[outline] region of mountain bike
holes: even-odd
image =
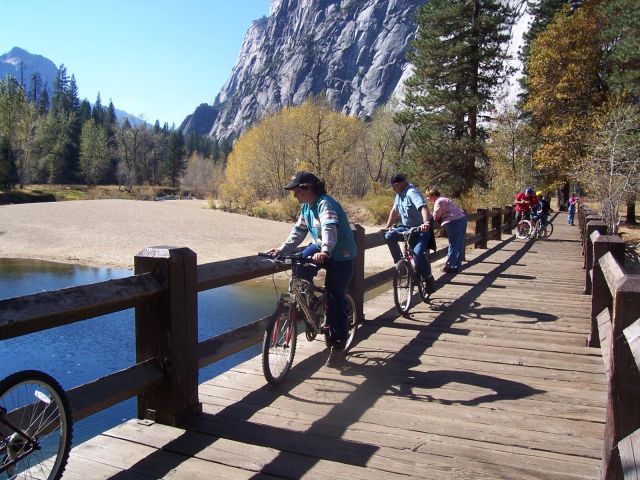
[[[393,283],[394,302],[397,309],[402,315],[407,314],[412,305],[414,288],[416,285],[422,302],[429,303],[432,290],[429,287],[418,271],[416,266],[413,249],[410,244],[411,236],[415,233],[419,233],[421,227],[414,227],[407,230],[398,232],[403,236],[403,241],[402,258],[396,263],[394,272]]]
[[[23,370],[10,375],[0,382],[0,478],[17,479],[35,478],[46,480],[56,480],[60,478],[66,466],[71,446],[72,434],[72,416],[67,396],[59,383],[46,373],[35,370]]]
[[[325,287],[320,287],[296,275],[294,267],[289,282],[288,291],[281,294],[275,310],[270,319],[264,334],[262,349],[262,367],[265,378],[271,385],[278,385],[282,383],[291,368],[296,349],[298,320],[303,319],[305,326],[305,335],[308,341],[314,341],[318,334],[322,333],[328,348],[331,344],[329,328],[326,323],[327,301],[327,293]],[[260,252],[258,255],[266,257],[273,263],[295,266],[317,265],[310,260],[299,255],[285,255]],[[347,303],[349,336],[344,347],[344,352],[350,347],[357,329],[356,305],[352,297],[347,291],[346,297]]]
[[[553,224],[549,219],[543,227],[539,217],[532,217],[534,224],[533,228],[532,237],[534,240],[539,239],[544,239],[549,238],[552,234],[554,229]]]

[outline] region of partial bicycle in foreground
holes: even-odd
[[[281,294],[278,300],[276,308],[269,321],[264,335],[262,349],[262,367],[265,378],[271,385],[278,385],[282,383],[291,368],[296,350],[298,321],[303,319],[305,327],[305,335],[308,341],[314,341],[318,334],[323,334],[326,345],[330,347],[331,342],[329,329],[326,323],[327,301],[326,289],[298,276],[294,273],[296,269],[292,268],[288,291]],[[298,254],[292,255],[272,254],[261,252],[257,255],[266,257],[273,263],[295,266],[316,265],[308,258],[303,257]],[[346,352],[351,345],[357,328],[356,306],[352,297],[347,291],[346,297],[348,308],[349,335],[343,350]]]
[[[27,479],[56,480],[60,478],[66,466],[71,446],[72,434],[72,420],[70,407],[66,394],[58,382],[46,373],[35,370],[24,370],[13,374],[0,381],[0,479]]]

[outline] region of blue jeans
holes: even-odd
[[[573,225],[574,221],[575,212],[575,208],[574,206],[570,206],[568,209],[568,215],[567,222],[569,225]]]
[[[466,237],[467,220],[466,216],[461,218],[447,223],[443,226],[447,233],[449,244],[446,266],[453,269],[460,270],[464,256],[465,243]]]
[[[430,277],[432,273],[427,250],[430,236],[432,233],[430,229],[429,231],[419,233],[417,242],[412,247],[414,259],[418,270],[424,279]],[[385,232],[385,239],[395,264],[403,257],[402,252],[398,242],[403,241],[403,236],[398,232],[408,231],[409,227],[401,226],[395,229]]]
[[[344,342],[348,339],[348,305],[346,297],[346,292],[353,273],[355,260],[338,261],[330,259],[323,264],[326,271],[325,285],[327,296],[327,324],[329,328],[331,339]],[[295,274],[311,282],[318,272],[320,268],[319,266],[307,266],[301,267],[295,266]],[[316,244],[311,244],[302,250],[302,257],[310,257],[321,250]]]

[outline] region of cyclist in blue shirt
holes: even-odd
[[[271,249],[269,253],[294,253],[309,233],[313,242],[302,250],[302,256],[311,258],[326,269],[325,285],[327,293],[327,322],[329,326],[332,349],[330,359],[336,351],[343,351],[348,337],[348,308],[345,294],[354,270],[357,248],[347,215],[339,203],[326,193],[325,183],[312,173],[307,171],[302,171],[295,174],[284,188],[291,191],[301,205],[300,213],[297,221],[293,226],[290,234],[280,247]],[[316,275],[320,267],[300,267],[297,274],[309,281]]]
[[[435,250],[435,240],[432,234],[432,224],[433,220],[430,214],[428,204],[415,186],[408,182],[405,175],[398,173],[391,178],[391,186],[396,196],[384,230],[391,228],[399,216],[402,225],[385,233],[385,238],[395,264],[402,258],[402,253],[398,242],[403,239],[399,232],[408,230],[413,227],[420,227],[420,232],[416,242],[412,242],[413,252],[417,268],[426,283],[427,292],[432,293],[436,290],[427,251],[431,247]]]

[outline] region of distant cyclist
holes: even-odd
[[[530,187],[526,187],[525,191],[516,194],[514,203],[516,214],[516,223],[523,219],[530,219],[531,212],[532,208],[539,203],[538,197],[534,194],[534,190]]]
[[[537,204],[533,206],[532,211],[532,221],[540,221],[542,228],[546,227],[550,213],[553,211],[550,206],[550,200],[544,197],[544,192],[540,191],[536,191],[536,196],[538,200]]]

